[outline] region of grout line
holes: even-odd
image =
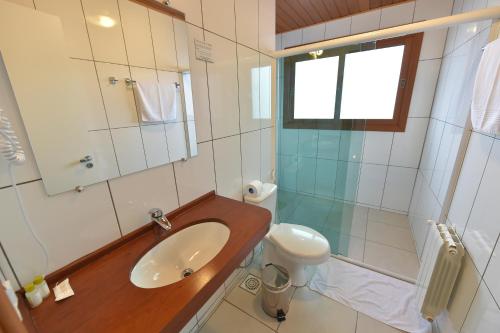
[[[121,237],[123,237],[123,234],[119,219],[116,207],[115,202],[111,189],[110,185],[109,180],[106,180],[106,182],[108,189],[110,195],[111,201],[115,215],[117,224],[119,231]]]
[[[43,179],[42,178],[38,178],[36,179],[30,180],[22,182],[16,183],[17,186],[31,183],[39,181],[43,181]],[[6,185],[8,186],[0,187],[0,190],[7,189],[12,187],[12,185]]]
[[[5,258],[6,261],[17,283],[20,288],[22,288],[22,285],[18,276],[8,255],[7,254],[5,249],[2,243],[0,241],[0,250]],[[7,277],[4,273],[5,277],[6,279]]]

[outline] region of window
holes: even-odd
[[[284,100],[283,124],[284,128],[349,129],[356,130],[389,131],[404,131],[406,124],[423,34],[415,34],[359,45],[355,45],[289,57],[284,60]]]

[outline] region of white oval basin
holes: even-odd
[[[178,232],[167,238],[148,251],[137,263],[132,270],[130,279],[132,283],[138,287],[145,288],[155,288],[165,286],[176,282],[197,271],[213,259],[222,249],[229,239],[230,229],[225,225],[218,222],[203,222],[189,227]]]

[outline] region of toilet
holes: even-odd
[[[245,202],[259,206],[268,209],[272,214],[272,218],[270,230],[266,235],[263,240],[262,267],[270,263],[276,264],[285,267],[290,274],[292,285],[297,286],[302,286],[306,285],[313,273],[316,266],[327,261],[330,256],[330,246],[328,240],[318,232],[308,227],[300,225],[284,223],[278,224],[275,223],[275,216],[277,193],[277,185],[265,183],[262,187],[262,191],[260,195],[255,197],[249,195],[245,195]]]

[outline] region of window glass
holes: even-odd
[[[397,46],[347,54],[345,60],[340,117],[342,119],[393,119],[396,98],[398,89],[401,67],[404,50],[404,45]]]
[[[294,119],[334,119],[336,96],[339,56],[296,62],[295,67],[294,108]]]

